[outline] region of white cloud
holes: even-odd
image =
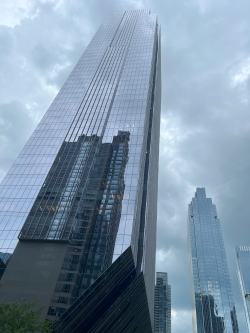
[[[135,9],[141,9],[145,8],[150,9],[148,6],[149,2],[148,0],[125,0],[125,2],[129,5],[125,7],[131,7]]]
[[[241,67],[234,75],[232,79],[232,82],[234,86],[238,85],[243,84],[249,79],[250,75],[250,57],[239,67]]]
[[[191,333],[190,327],[191,325],[192,317],[192,313],[191,311],[179,310],[172,309],[171,312],[172,331],[172,332]]]
[[[9,27],[13,27],[16,25],[20,24],[20,22],[23,18],[30,17],[34,17],[35,13],[33,11],[33,1],[31,0],[10,0],[6,1],[1,1],[0,4],[0,19],[1,25],[5,25]]]
[[[64,4],[64,0],[9,0],[5,1],[0,1],[0,20],[1,24],[12,28],[20,24],[21,20],[25,18],[33,19],[39,15],[39,4],[48,4],[52,5],[54,9],[58,10]]]

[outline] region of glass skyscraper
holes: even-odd
[[[154,305],[154,333],[171,333],[171,287],[168,283],[168,274],[163,272],[157,272],[156,275],[155,296]]]
[[[19,300],[24,297],[44,307],[43,318],[56,319],[66,312],[74,302],[83,296],[90,286],[96,288],[104,271],[110,272],[117,259],[130,261],[129,256],[133,258],[134,271],[129,276],[138,278],[145,290],[151,324],[153,325],[158,176],[161,87],[160,32],[156,15],[147,10],[111,12],[100,27],[36,129],[2,182],[0,188],[0,251],[11,256],[1,281],[0,299],[4,301]]]
[[[229,273],[226,255],[224,245],[220,223],[215,206],[210,198],[206,198],[205,188],[197,188],[195,195],[188,207],[188,236],[189,258],[189,264],[191,280],[192,313],[193,319],[193,332],[200,333],[238,333],[238,326]]]
[[[235,248],[236,256],[237,272],[240,289],[243,302],[246,319],[247,324],[248,332],[250,332],[250,246],[236,246]]]

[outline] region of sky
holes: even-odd
[[[150,8],[152,12],[157,14],[162,28],[162,104],[160,150],[157,251],[157,271],[167,271],[172,289],[172,333],[192,333],[190,290],[187,250],[187,206],[194,194],[196,187],[205,187],[207,194],[216,205],[221,222],[236,306],[240,333],[247,333],[236,273],[236,267],[233,246],[238,245],[249,245],[250,188],[250,119],[249,112],[250,94],[250,0],[83,0],[9,0],[0,2],[0,180],[3,178],[64,82],[96,31],[107,13],[113,10],[126,9]]]

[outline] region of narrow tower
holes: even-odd
[[[161,272],[157,272],[156,275],[155,297],[154,306],[154,333],[171,333],[171,287],[168,283],[168,274],[166,273]]]
[[[197,188],[195,195],[188,207],[188,234],[189,262],[191,282],[191,292],[193,316],[193,332],[198,333],[238,333],[238,326],[229,273],[224,245],[220,223],[215,206],[210,198],[206,198],[205,188]]]
[[[235,248],[236,256],[237,272],[240,289],[243,302],[246,319],[248,331],[250,333],[250,246],[236,246]]]

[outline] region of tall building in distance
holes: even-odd
[[[243,302],[246,319],[248,331],[250,333],[250,246],[236,246],[235,248],[236,258],[237,272],[240,289]]]
[[[230,278],[220,223],[217,213],[216,206],[212,203],[212,199],[206,197],[205,188],[197,188],[195,195],[188,207],[188,236],[189,258],[189,263],[191,282],[192,314],[193,312],[193,332],[198,333],[220,333],[224,332],[229,333],[238,333],[238,326]]]
[[[161,93],[161,62],[160,31],[156,15],[147,10],[113,12],[107,16],[41,121],[2,182],[0,188],[0,251],[8,256],[12,254],[1,280],[0,297],[2,301],[18,301],[25,298],[44,307],[42,317],[53,320],[61,318],[54,327],[54,332],[81,332],[84,326],[84,332],[132,332],[137,327],[139,332],[151,332],[153,328],[154,304],[155,264],[159,149]]]
[[[154,333],[171,333],[171,287],[168,283],[168,274],[163,272],[157,272],[156,275],[155,296],[154,305]]]

